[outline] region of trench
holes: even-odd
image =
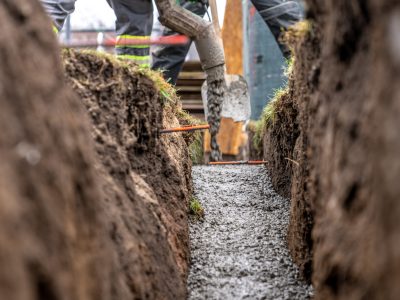
[[[228,166],[224,167],[196,166],[192,170],[195,197],[201,202],[205,211],[205,215],[203,220],[191,222],[190,228],[191,252],[191,264],[188,281],[189,299],[308,299],[313,295],[312,287],[301,280],[298,269],[291,260],[286,240],[290,205],[289,200],[280,196],[273,190],[271,181],[264,167],[254,166]]]

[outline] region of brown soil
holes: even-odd
[[[188,200],[191,193],[191,165],[185,141],[178,134],[159,136],[158,132],[161,127],[175,127],[180,125],[175,115],[179,108],[175,103],[169,103],[164,110],[163,100],[159,95],[153,81],[146,76],[135,66],[125,66],[109,58],[90,53],[82,53],[71,51],[64,51],[64,63],[67,75],[69,79],[85,105],[91,117],[94,126],[93,137],[96,142],[96,148],[104,168],[117,184],[121,184],[127,191],[128,197],[134,183],[130,177],[133,172],[140,176],[150,187],[155,193],[170,245],[174,250],[181,273],[185,277],[187,272],[188,252],[188,235],[187,214]],[[163,251],[154,254],[161,255]],[[148,235],[143,231],[143,236]]]
[[[400,295],[400,260],[398,255],[400,246],[399,231],[400,206],[398,200],[400,188],[397,183],[400,172],[400,120],[399,116],[400,108],[400,70],[398,45],[400,2],[387,0],[363,1],[352,3],[343,0],[338,2],[325,16],[322,27],[323,37],[322,41],[320,93],[313,95],[312,101],[318,105],[314,126],[310,132],[310,146],[313,156],[311,163],[313,191],[311,198],[316,214],[313,236],[315,243],[314,251],[313,278],[319,298],[364,299],[398,299]],[[325,5],[314,4],[315,9],[325,9]]]
[[[66,52],[63,61],[70,81],[80,97],[76,97],[66,85],[58,56],[59,51],[50,25],[39,4],[34,1],[6,0],[0,4],[0,23],[4,29],[0,44],[0,124],[2,131],[0,138],[0,251],[0,294],[2,299],[184,299],[186,295],[188,252],[187,207],[191,191],[190,164],[186,143],[179,134],[159,137],[158,128],[179,125],[176,114],[180,106],[172,102],[164,106],[156,86],[146,75],[108,59],[89,54]],[[88,111],[92,122],[87,119]]]
[[[284,95],[276,106],[274,121],[270,124],[268,126],[263,142],[263,147],[264,157],[268,162],[268,169],[271,175],[272,182],[275,189],[279,194],[285,197],[290,197],[291,177],[293,150],[294,145],[299,134],[298,125],[296,120],[297,114],[297,109],[293,102],[293,89],[289,89],[290,93]]]
[[[308,15],[313,23],[313,29],[295,45],[296,62],[294,78],[293,105],[297,108],[300,133],[293,149],[293,158],[299,165],[292,165],[291,210],[291,223],[289,233],[289,244],[293,257],[299,264],[305,277],[310,278],[312,264],[312,279],[316,292],[316,299],[398,299],[400,295],[399,227],[400,209],[398,202],[400,188],[397,183],[400,172],[400,122],[398,117],[400,110],[400,74],[399,35],[400,3],[394,0],[346,1],[316,1],[308,0]]]
[[[85,112],[71,91],[63,83],[63,73],[59,63],[58,50],[51,27],[38,2],[21,0],[5,0],[0,2],[0,22],[2,30],[0,41],[0,126],[2,131],[0,138],[0,299],[111,299],[111,282],[117,283],[120,278],[113,262],[108,240],[101,221],[100,206],[101,192],[94,166],[94,151],[88,129],[89,125]]]
[[[293,159],[296,163],[292,164],[291,183],[291,215],[288,233],[289,248],[294,260],[298,265],[303,276],[307,281],[311,281],[312,267],[312,257],[313,241],[311,237],[314,220],[309,192],[310,188],[309,172],[310,172],[309,162],[312,158],[308,149],[309,142],[307,133],[310,128],[314,126],[314,118],[313,114],[315,110],[311,103],[310,96],[318,88],[319,73],[320,35],[317,27],[313,26],[310,31],[296,34],[292,32],[287,33],[288,41],[295,56],[295,61],[290,83],[290,87],[292,94],[291,98],[298,113],[296,120],[300,129],[298,137],[293,147]]]

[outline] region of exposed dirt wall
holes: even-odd
[[[334,4],[324,0],[324,5],[315,3],[312,7],[323,10],[321,68],[319,92],[312,101],[318,104],[314,126],[309,134],[313,158],[311,162],[313,185],[311,200],[315,207],[314,247],[313,280],[316,286],[319,298],[364,299],[396,299],[400,296],[399,239],[397,233],[399,229],[400,206],[398,200],[400,189],[396,179],[400,174],[400,122],[398,116],[400,108],[399,36],[400,3],[396,1],[339,1]]]
[[[128,271],[129,276],[134,278],[135,268],[140,268],[140,273],[148,275],[145,282],[138,276],[135,289],[147,291],[155,290],[159,287],[164,287],[161,291],[171,290],[171,295],[180,290],[186,290],[182,284],[186,278],[189,257],[188,248],[188,227],[187,212],[189,197],[191,193],[191,163],[188,155],[187,146],[180,134],[165,135],[160,137],[158,133],[160,128],[180,126],[176,116],[180,106],[174,100],[162,99],[154,83],[146,74],[147,72],[127,63],[117,61],[108,56],[100,56],[91,52],[82,53],[71,51],[64,51],[64,64],[68,79],[84,103],[91,117],[93,125],[92,135],[95,141],[101,164],[100,169],[105,169],[107,180],[111,182],[112,188],[122,188],[123,197],[114,195],[104,203],[106,210],[117,209],[120,215],[107,219],[110,231],[121,229],[118,238],[114,237],[119,251],[132,241],[132,235],[142,243],[143,250],[137,245],[137,252],[152,256],[150,261],[145,261],[141,255],[131,256],[132,250],[120,253],[121,258],[132,270]],[[136,200],[142,190],[151,191],[151,201]],[[169,283],[179,284],[169,280],[179,275],[183,278],[181,284],[172,289]],[[115,200],[125,203],[126,209],[119,208]],[[115,229],[115,220],[121,218]],[[137,189],[138,183],[146,187]],[[175,270],[171,267],[175,264],[179,267]],[[171,269],[165,268],[166,263]],[[144,282],[150,287],[145,288]]]
[[[400,3],[396,1],[310,1],[308,15],[314,27],[296,46],[295,80],[294,93],[300,96],[292,100],[298,111],[297,121],[300,129],[300,134],[293,149],[293,158],[299,165],[292,165],[291,210],[291,224],[289,234],[289,243],[293,256],[302,268],[305,277],[310,277],[312,257],[312,280],[315,287],[317,299],[399,299],[400,260],[398,256],[400,241],[398,237],[400,210],[398,199],[400,192],[397,180],[400,174],[400,122],[398,116],[400,109],[400,41]]]
[[[190,164],[186,143],[179,134],[159,137],[158,128],[178,125],[179,104],[164,105],[157,86],[147,73],[129,73],[131,69],[94,55],[67,52],[64,62],[69,81],[77,92],[77,96],[67,85],[59,58],[59,51],[49,22],[37,1],[5,0],[0,3],[0,23],[3,29],[0,35],[0,129],[0,248],[0,299],[185,299],[188,255],[187,207],[191,191]]]
[[[288,35],[288,42],[291,46],[295,60],[291,77],[292,102],[298,114],[295,120],[299,127],[299,134],[293,147],[292,157],[293,163],[291,166],[291,215],[288,236],[289,248],[295,261],[299,266],[304,278],[309,281],[311,281],[313,240],[311,236],[314,220],[312,207],[313,207],[310,197],[310,165],[309,163],[312,158],[309,149],[309,141],[308,132],[314,125],[314,115],[316,107],[311,101],[311,95],[317,90],[319,82],[320,64],[320,36],[319,29],[312,23],[307,23]]]
[[[104,233],[98,200],[102,198],[94,164],[94,153],[88,129],[89,125],[83,108],[69,88],[65,87],[58,56],[58,48],[49,24],[38,2],[21,0],[5,0],[0,2],[0,24],[2,29],[0,37],[0,217],[0,299],[112,299],[111,283],[119,280],[108,240]]]
[[[268,162],[268,168],[271,175],[272,184],[277,192],[281,195],[287,198],[290,197],[291,179],[293,148],[299,133],[296,118],[298,113],[297,108],[293,102],[294,97],[293,93],[294,91],[292,87],[287,94],[285,93],[275,107],[274,119],[269,125],[263,140],[263,153]],[[294,84],[291,80],[290,85]]]

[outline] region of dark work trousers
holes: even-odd
[[[117,40],[121,44],[116,46],[116,51],[119,57],[130,59],[142,65],[149,65],[150,61],[149,52],[151,48],[147,45],[126,45],[131,40],[149,39],[152,31],[153,21],[153,5],[151,0],[106,0],[114,11],[116,18],[116,28]],[[57,32],[60,31],[64,24],[66,17],[74,11],[76,0],[41,0],[43,6],[52,19]]]
[[[287,30],[291,26],[301,20],[302,16],[302,9],[300,5],[297,1],[275,0],[251,0],[251,1],[267,25],[270,29],[276,40],[284,56],[287,60],[290,56],[290,52],[286,45],[281,42],[281,36],[282,32]]]
[[[280,40],[281,34],[291,26],[302,19],[302,9],[297,1],[277,0],[251,0],[251,1],[273,34],[283,54],[288,59],[290,55],[290,51]],[[191,43],[186,44],[188,45],[180,46],[171,45],[159,47],[152,53],[152,68],[163,70],[164,78],[172,84],[176,84],[179,73],[181,70],[186,56],[189,50]],[[202,17],[205,15],[205,8],[199,3],[195,3],[186,1],[182,1],[181,6]],[[166,28],[163,33],[164,36],[178,34]]]
[[[178,78],[179,73],[181,70],[186,57],[192,43],[191,41],[185,45],[165,45],[156,47],[152,54],[152,69],[157,70],[162,70],[164,78],[170,82],[171,84],[175,85]],[[206,14],[206,8],[201,3],[197,2],[191,2],[183,0],[180,1],[182,7],[202,17]],[[165,27],[163,31],[163,36],[169,36],[176,35],[179,34]]]

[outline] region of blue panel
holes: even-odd
[[[266,105],[273,95],[275,90],[281,87],[285,83],[285,79],[283,72],[285,61],[272,33],[261,17],[251,4],[248,4],[247,20],[245,20],[245,32],[244,36],[245,44],[245,53],[244,57],[245,61],[245,76],[249,84],[252,112],[251,119],[255,120],[259,118],[265,105]]]

